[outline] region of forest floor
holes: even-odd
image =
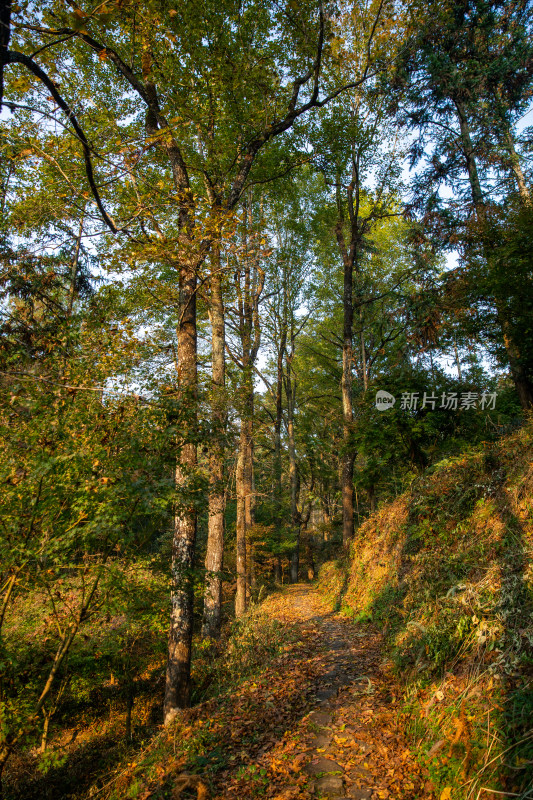
[[[150,681],[145,694],[137,696],[134,712],[135,734],[131,742],[125,741],[123,711],[105,723],[105,707],[96,706],[86,724],[74,717],[57,731],[52,751],[63,755],[60,762],[43,775],[37,768],[36,755],[13,763],[5,798],[32,800],[134,800],[263,800],[311,800],[315,798],[350,798],[354,800],[420,800],[437,797],[426,770],[417,759],[414,743],[406,734],[410,721],[403,704],[403,694],[386,653],[382,635],[371,623],[356,623],[331,610],[331,603],[313,585],[297,584],[273,593],[246,615],[241,635],[220,646],[231,668],[217,666],[221,657],[207,651],[197,668],[204,675],[207,662],[212,664],[210,697],[183,711],[168,729],[142,719],[161,711],[163,681]],[[240,664],[242,677],[234,678]]]
[[[267,796],[282,799],[322,797],[349,798],[353,800],[410,800],[435,797],[433,787],[410,747],[404,731],[405,719],[401,712],[401,690],[392,674],[391,663],[385,660],[382,637],[372,626],[354,624],[331,610],[319,593],[310,585],[299,584],[267,599],[263,609],[283,623],[297,627],[302,645],[286,663],[287,675],[301,676],[307,702],[305,712],[290,724],[279,739],[267,742],[256,755],[253,773],[241,769],[240,773],[225,775],[224,786],[215,796],[220,800],[250,796],[249,778],[258,772],[264,779],[263,790]]]

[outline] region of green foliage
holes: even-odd
[[[408,493],[385,505],[362,526],[360,539],[354,543],[351,562],[343,569],[331,563],[323,566],[319,586],[333,605],[359,623],[370,619],[382,627],[388,641],[391,661],[406,690],[406,713],[413,717],[412,732],[421,749],[423,762],[434,744],[428,763],[434,784],[441,787],[463,785],[467,778],[498,788],[509,784],[524,792],[528,785],[527,771],[522,770],[530,750],[526,719],[531,703],[530,683],[532,586],[527,534],[531,524],[531,423],[516,433],[494,442],[470,448],[469,452],[443,460],[414,481]],[[487,763],[487,728],[495,743]],[[501,756],[506,746],[513,753],[511,762]]]
[[[505,320],[507,333],[517,345],[519,365],[528,380],[533,381],[533,330],[531,326],[533,311],[533,292],[531,288],[530,272],[532,255],[530,231],[533,224],[533,213],[530,204],[524,204],[513,195],[504,207],[494,210],[484,228],[482,241],[485,252],[490,252],[490,261],[487,268],[479,253],[472,252],[470,258],[470,296],[474,302],[490,302],[478,321],[479,328],[491,332],[490,343],[494,353],[500,363],[506,364],[505,346],[498,332],[498,319]]]

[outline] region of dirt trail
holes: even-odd
[[[295,721],[278,742],[266,745],[256,756],[256,766],[270,777],[266,795],[280,799],[324,797],[358,800],[410,800],[434,797],[432,786],[410,750],[398,720],[400,703],[399,690],[384,659],[381,635],[366,626],[357,626],[329,610],[320,596],[311,586],[297,585],[286,590],[282,595],[267,601],[267,611],[282,621],[301,627],[302,637],[315,644],[307,650],[315,678],[308,695],[308,712]],[[239,787],[235,785],[226,787],[223,797],[239,797]],[[247,794],[245,786],[241,784],[242,796]]]

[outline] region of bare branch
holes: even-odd
[[[73,127],[82,145],[83,149],[87,178],[96,203],[104,221],[113,233],[117,233],[118,229],[105,210],[97,188],[95,182],[91,159],[91,147],[71,108],[59,93],[54,83],[42,69],[29,57],[16,51],[7,51],[7,63],[18,63],[23,65],[37,77],[46,87],[59,107],[63,110]]]

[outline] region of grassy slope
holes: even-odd
[[[485,800],[492,795],[481,786],[514,793],[518,797],[533,797],[533,593],[533,427],[532,423],[507,438],[438,464],[412,485],[411,490],[378,510],[360,527],[348,563],[332,562],[323,565],[318,583],[336,606],[358,621],[372,620],[385,628],[392,659],[405,687],[406,713],[411,713],[411,729],[422,758],[428,761],[434,780],[441,790],[452,787],[451,797]]]

